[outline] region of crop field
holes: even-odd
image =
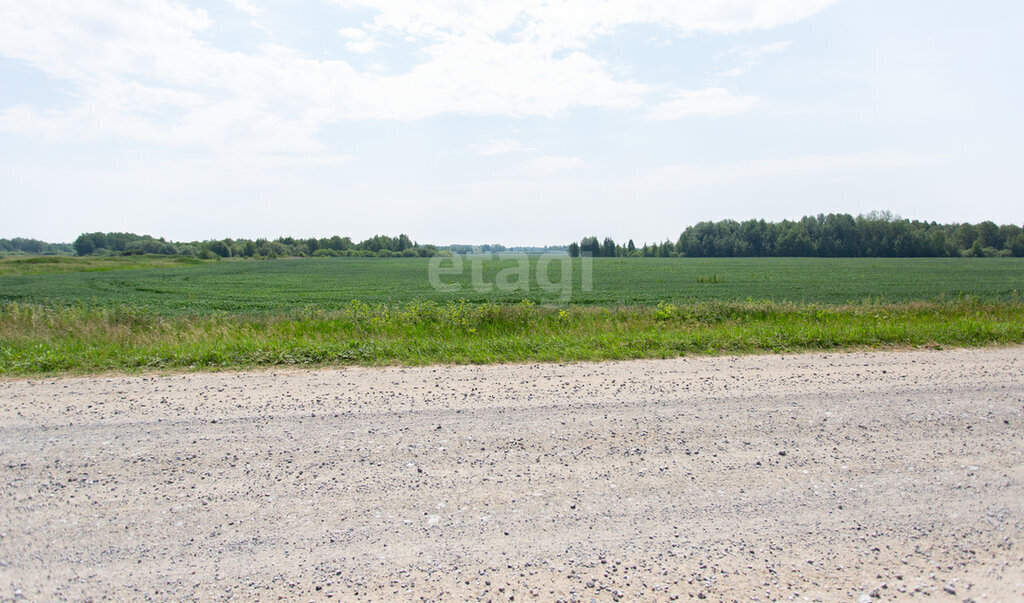
[[[465,261],[461,275],[441,275],[441,283],[459,285],[452,291],[437,291],[430,284],[427,259],[330,258],[208,262],[149,268],[141,258],[106,258],[123,261],[133,270],[112,270],[109,263],[84,260],[85,272],[68,271],[67,263],[80,260],[62,257],[61,272],[31,273],[38,264],[22,265],[20,274],[0,275],[0,301],[39,304],[143,307],[163,314],[252,313],[276,313],[311,308],[327,310],[346,308],[354,299],[369,304],[403,305],[417,300],[516,303],[526,300],[541,304],[561,301],[561,291],[548,291],[537,285],[537,259],[533,258],[529,274],[529,287],[503,291],[494,286],[498,272],[517,268],[514,261],[496,259],[482,263],[482,291],[472,287],[470,263]],[[808,258],[686,259],[664,258],[594,258],[591,291],[583,290],[583,264],[578,258],[572,262],[570,304],[609,307],[697,301],[766,301],[829,304],[859,303],[866,300],[894,302],[955,300],[966,296],[980,301],[1014,301],[1024,290],[1024,259],[826,259]],[[548,264],[548,282],[561,282],[560,261]]]
[[[974,346],[1024,343],[1024,259],[594,259],[589,280],[582,260],[550,262],[546,276],[534,257],[521,288],[499,274],[518,267],[514,261],[492,259],[476,271],[466,261],[461,274],[445,274],[435,279],[450,290],[440,291],[431,284],[428,259],[327,258],[266,261],[223,261],[169,264],[150,258],[105,258],[103,262],[62,258],[57,269],[45,262],[10,264],[0,279],[0,375],[35,375],[113,371],[205,369],[290,365],[471,363],[588,360],[665,357],[683,354],[747,353],[870,347]]]

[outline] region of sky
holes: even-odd
[[[586,235],[651,242],[677,238],[684,228],[701,220],[795,219],[808,215],[888,210],[907,218],[951,222],[1024,223],[1024,45],[1024,4],[1015,0],[675,0],[209,0],[0,0],[0,235],[68,243],[84,231],[128,231],[176,240],[253,237],[405,234],[422,243],[562,244]]]

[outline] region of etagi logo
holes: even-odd
[[[526,296],[534,284],[555,302],[566,303],[570,301],[577,281],[574,277],[574,261],[568,254],[549,254],[531,255],[523,253],[496,254],[492,253],[470,253],[466,254],[436,255],[431,258],[428,269],[429,282],[436,291],[449,293],[461,291],[465,286],[465,273],[468,265],[470,278],[469,287],[477,293],[485,293],[495,290],[505,293],[519,292]],[[579,286],[581,291],[590,292],[593,288],[593,259],[588,253],[579,259]],[[493,273],[493,283],[488,277]]]

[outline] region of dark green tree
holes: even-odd
[[[208,249],[213,253],[220,257],[225,258],[230,257],[231,253],[229,245],[223,240],[211,241],[208,246]]]
[[[89,255],[95,251],[95,246],[92,239],[89,235],[81,234],[73,243],[73,247],[78,256],[82,256]]]
[[[614,242],[610,237],[606,237],[602,244],[601,255],[604,257],[616,257],[616,246]]]

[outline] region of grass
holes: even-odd
[[[1024,303],[973,302],[881,304],[873,303],[831,306],[767,302],[706,302],[625,307],[541,307],[528,302],[514,305],[424,302],[395,306],[352,302],[342,310],[313,310],[274,315],[167,315],[135,308],[54,307],[13,303],[0,308],[0,375],[17,376],[116,371],[210,369],[301,365],[470,363],[597,360],[670,357],[685,354],[749,353],[770,351],[829,350],[852,347],[967,346],[1024,342]]]
[[[30,256],[0,257],[0,276],[93,272],[167,267],[203,264],[203,260],[182,256],[165,256],[147,255],[125,256],[83,257],[54,255],[46,256]]]
[[[334,258],[293,260],[203,262],[146,256],[123,258],[18,258],[0,261],[0,377],[114,372],[296,366],[567,361],[665,357],[676,355],[924,346],[971,346],[1024,343],[1024,259],[594,259],[592,291],[581,291],[582,263],[572,263],[573,292],[569,304],[559,304],[533,280],[529,288],[509,292],[476,290],[470,284],[470,270],[446,280],[461,285],[453,292],[439,292],[430,286],[425,259]],[[484,283],[494,283],[498,272],[514,264],[497,259],[484,264]]]

